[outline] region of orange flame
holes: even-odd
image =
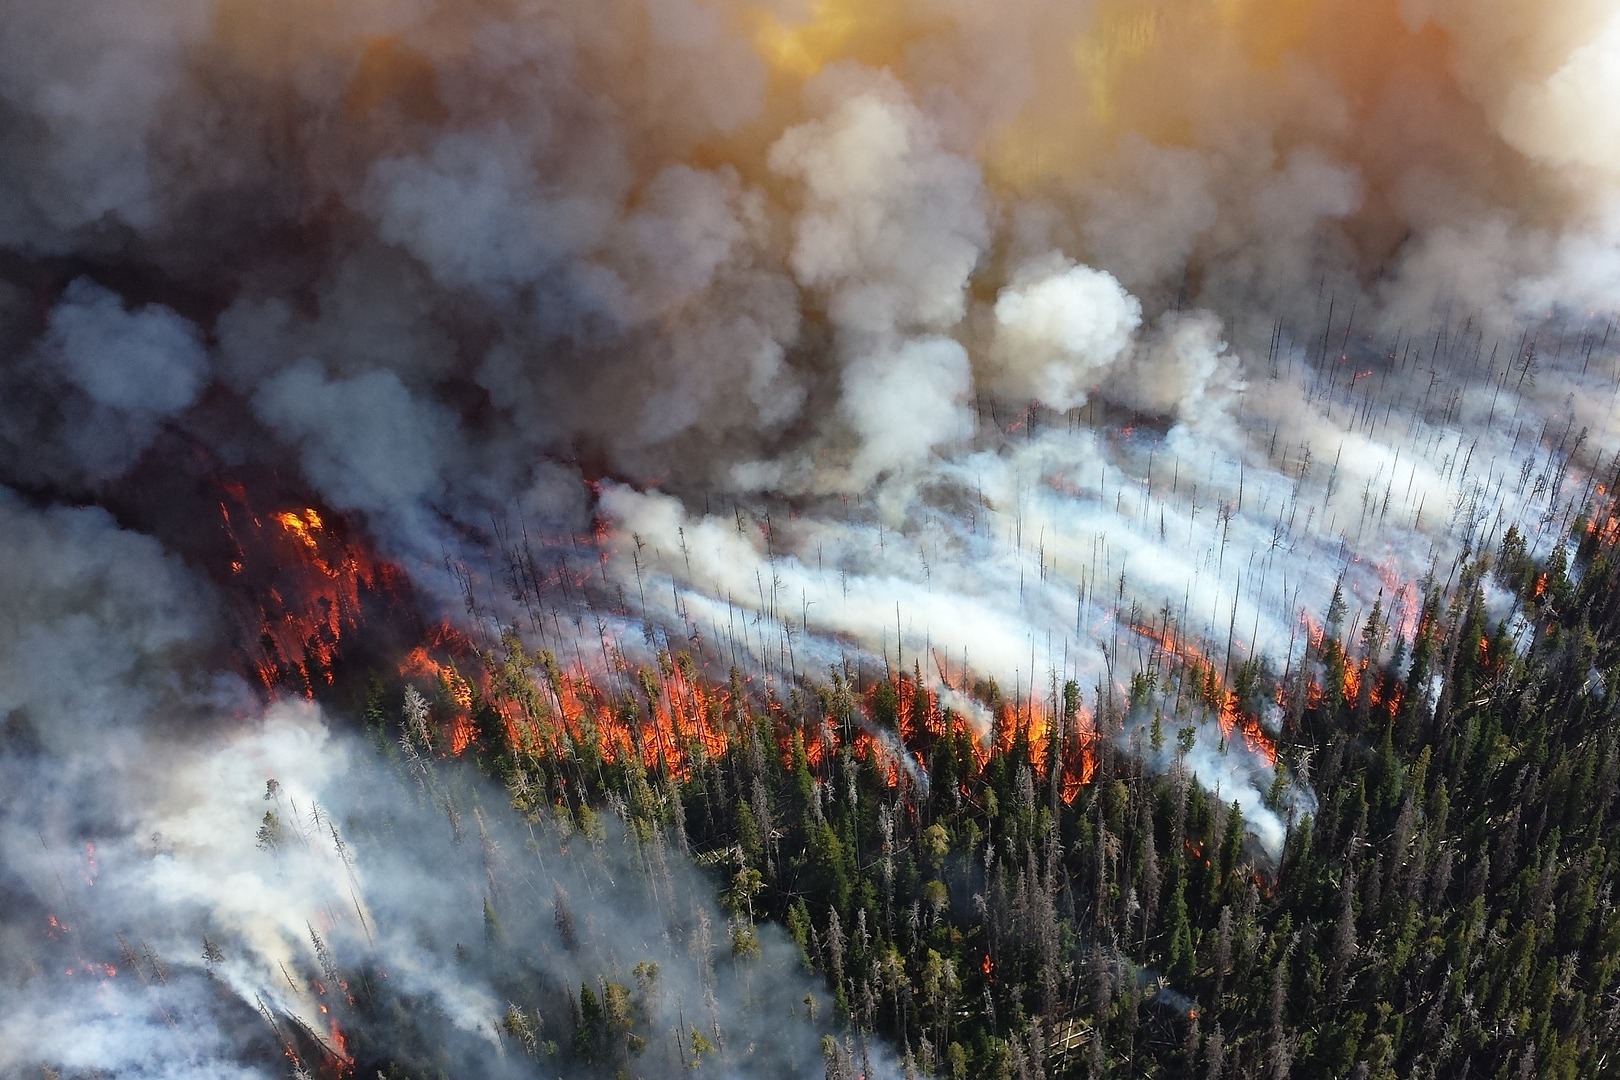
[[[329,1049],[335,1058],[338,1076],[344,1076],[354,1072],[355,1062],[348,1050],[348,1040],[335,1018],[328,1016],[330,1042]]]
[[[312,508],[306,508],[300,511],[289,511],[276,514],[275,518],[288,533],[299,540],[320,560],[320,545],[317,537],[324,528],[324,524],[318,512]]]
[[[1230,741],[1236,733],[1250,751],[1270,765],[1275,765],[1277,758],[1276,744],[1259,722],[1258,718],[1245,711],[1235,691],[1228,687],[1213,662],[1200,650],[1170,628],[1156,629],[1150,625],[1132,624],[1131,629],[1136,633],[1156,643],[1167,656],[1180,661],[1179,677],[1188,685],[1194,686],[1198,696],[1216,715],[1224,738]]]
[[[463,753],[474,741],[476,729],[470,717],[463,713],[457,715],[452,726],[451,735],[451,754],[456,757]]]
[[[1022,707],[1004,701],[1000,709],[997,727],[998,737],[992,749],[998,754],[1009,753],[1021,739],[1027,744],[1032,766],[1038,778],[1045,781],[1050,774],[1050,751],[1052,720],[1048,710],[1038,701],[1025,701]],[[1090,713],[1082,707],[1077,715],[1075,730],[1065,732],[1064,744],[1059,748],[1060,778],[1060,796],[1066,804],[1072,804],[1082,788],[1094,780],[1097,767],[1095,746],[1097,735]],[[981,767],[988,762],[988,753]]]
[[[471,654],[475,651],[470,641],[446,624],[435,629],[428,642],[413,649],[400,664],[399,671],[402,677],[427,681],[456,707],[448,723],[449,753],[458,757],[473,745],[479,731],[473,719],[476,692],[473,683],[459,673],[452,658]],[[484,670],[480,666],[477,671],[482,675]],[[446,657],[442,661],[434,653]]]
[[[1353,662],[1345,655],[1342,647],[1335,639],[1329,638],[1322,626],[1307,614],[1301,614],[1311,651],[1328,663],[1337,663],[1343,668],[1343,701],[1352,706],[1361,704],[1364,696],[1368,707],[1381,709],[1391,718],[1398,714],[1404,700],[1404,686],[1374,669],[1368,656]],[[1324,704],[1327,692],[1313,678],[1306,687],[1308,709],[1320,709]],[[1420,636],[1429,632],[1432,621],[1427,615],[1417,624],[1416,633]]]
[[[64,974],[70,977],[84,975],[96,977],[104,981],[114,978],[119,974],[116,966],[105,963],[85,960],[81,958],[77,966],[64,968]]]
[[[1620,517],[1610,513],[1601,523],[1595,518],[1589,521],[1587,525],[1587,531],[1589,535],[1596,535],[1600,543],[1606,546],[1613,546],[1620,541]]]
[[[724,755],[752,720],[736,694],[750,695],[747,678],[727,689],[706,682],[689,659],[661,660],[658,671],[631,672],[619,657],[610,678],[580,668],[564,671],[543,653],[527,677],[534,692],[522,706],[485,685],[486,701],[503,716],[507,741],[515,751],[543,756],[569,756],[580,746],[590,746],[606,765],[635,760],[647,769],[661,769],[676,780],[688,780],[694,763]],[[966,719],[953,714],[948,721],[936,695],[910,678],[900,677],[889,683],[898,698],[897,741],[890,742],[864,729],[854,733],[849,747],[858,759],[872,762],[889,788],[901,787],[910,768],[902,756],[908,753],[925,769],[932,746],[949,736],[971,746],[974,765],[982,772],[994,755],[1011,749],[1011,735],[995,746],[983,746]],[[782,702],[767,693],[762,703],[766,715],[774,720],[775,742],[784,762],[792,762],[795,739],[802,736],[805,756],[812,768],[820,769],[842,741],[839,725],[831,722],[801,726],[788,721]],[[1096,775],[1095,733],[1090,716],[1082,710],[1062,749],[1061,797],[1068,804]],[[1022,711],[1007,706],[1001,726],[1009,731],[1016,725],[1029,744],[1033,763],[1043,778],[1048,775],[1047,711],[1035,704]],[[443,668],[425,648],[414,651],[401,673],[442,677]],[[874,715],[874,697],[883,683],[869,689],[860,702],[869,721]],[[637,692],[610,692],[606,687],[628,675]]]
[[[1415,584],[1402,579],[1396,570],[1393,557],[1385,562],[1373,566],[1388,599],[1386,616],[1390,625],[1401,638],[1411,641],[1417,629],[1420,605]]]
[[[1049,710],[1039,701],[1026,698],[1021,706],[1003,701],[997,713],[992,742],[982,744],[964,717],[956,716],[952,735],[965,736],[972,749],[976,766],[982,773],[994,755],[1009,753],[1021,738],[1028,747],[1032,766],[1043,781],[1049,778],[1052,722]],[[1063,730],[1059,752],[1060,772],[1059,795],[1066,806],[1072,804],[1083,788],[1094,780],[1097,769],[1096,744],[1098,737],[1092,716],[1084,706],[1080,706],[1070,728]],[[936,654],[934,660],[941,679],[948,685],[965,691],[973,683],[968,671],[959,672],[954,683],[946,662]],[[929,733],[942,738],[946,733],[946,724],[934,698],[930,695],[933,711],[926,726]]]
[[[1344,695],[1347,702],[1358,702],[1362,692],[1362,675],[1365,669],[1365,660],[1361,666],[1346,663],[1344,675]]]
[[[508,741],[516,750],[543,755],[567,755],[572,747],[589,743],[608,765],[635,759],[648,769],[662,767],[679,781],[688,778],[693,758],[721,756],[730,744],[731,734],[725,718],[733,713],[730,692],[714,690],[678,663],[659,677],[645,672],[640,679],[641,699],[622,695],[616,700],[589,671],[579,670],[566,672],[550,663],[542,676],[534,679],[539,715],[497,699],[494,703],[504,719]]]
[[[887,787],[893,789],[899,787],[901,770],[900,761],[890,746],[863,731],[857,734],[854,745],[857,756],[873,761],[878,767]]]
[[[398,571],[374,557],[364,546],[339,534],[316,508],[302,506],[262,516],[253,509],[242,484],[226,483],[218,505],[223,529],[233,549],[229,563],[230,573],[252,587],[251,609],[243,613],[258,649],[252,665],[263,686],[272,692],[289,682],[306,696],[312,696],[317,684],[332,684],[340,640],[360,624],[364,597],[374,592],[393,593],[398,585]]]

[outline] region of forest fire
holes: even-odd
[[[926,707],[911,706],[902,711],[901,733],[907,745],[916,748],[914,728],[904,718],[921,714],[923,731],[935,739],[951,735],[970,746],[977,770],[982,774],[994,756],[1012,753],[1016,748],[1026,752],[1038,778],[1048,780],[1054,732],[1050,709],[1032,696],[1017,702],[1003,699],[993,703],[992,725],[987,737],[981,737],[963,715],[941,708],[937,696],[922,688],[910,689],[911,680],[900,679],[902,701],[926,700]],[[1068,806],[1095,777],[1097,766],[1096,742],[1099,737],[1090,711],[1076,698],[1071,717],[1057,734],[1062,768],[1059,786],[1060,799]],[[972,673],[964,668],[952,675],[949,664],[936,651],[932,658],[941,682],[958,693],[981,696],[990,691],[988,684],[975,687]]]
[[[1170,672],[1179,687],[1190,689],[1203,704],[1216,714],[1223,739],[1231,740],[1235,734],[1240,737],[1244,746],[1268,765],[1276,765],[1277,753],[1275,740],[1263,727],[1256,716],[1244,708],[1237,692],[1229,686],[1212,661],[1201,651],[1168,626],[1157,628],[1143,624],[1133,624],[1131,630],[1155,643],[1165,656],[1179,663],[1179,667]]]
[[[723,753],[730,741],[724,723],[730,696],[724,692],[712,693],[685,668],[672,665],[662,680],[646,673],[640,681],[641,700],[623,699],[616,706],[609,693],[583,672],[564,674],[552,668],[546,680],[560,725],[553,727],[552,749],[561,749],[554,736],[565,736],[572,744],[591,743],[606,763],[613,764],[635,757],[646,768],[661,768],[678,778],[686,778],[693,761]],[[530,729],[538,736],[547,729],[543,723]]]
[[[1620,1055],[1613,904],[1620,516],[1598,470],[1615,471],[1620,163],[1613,144],[1620,29],[1615,0],[1561,6],[1336,0],[872,5],[861,0],[254,4],[233,0],[21,0],[0,26],[0,345],[0,612],[0,865],[0,1075],[629,1076],[1190,1075],[1599,1075]]]
[[[1336,688],[1343,702],[1353,707],[1378,708],[1391,718],[1397,715],[1404,700],[1404,687],[1376,668],[1369,657],[1351,658],[1337,639],[1330,636],[1322,625],[1307,614],[1302,614],[1301,622],[1305,629],[1309,656],[1320,664],[1326,678],[1326,684],[1312,677],[1305,687],[1307,708],[1322,709],[1327,702],[1329,687]],[[1427,622],[1418,622],[1417,633],[1427,633]]]
[[[118,974],[118,968],[114,965],[81,959],[77,964],[64,969],[64,974],[69,977],[80,976],[88,976],[97,978],[104,981],[116,978]]]
[[[1060,734],[1054,732],[1052,719],[1047,709],[1038,702],[1029,700],[1022,709],[1010,702],[1003,702],[999,709],[995,750],[999,753],[1009,753],[1019,746],[1025,746],[1037,777],[1044,781],[1050,776],[1052,750],[1056,733],[1061,771],[1059,789],[1060,797],[1065,804],[1072,804],[1082,788],[1093,781],[1097,770],[1096,743],[1098,736],[1090,715],[1083,707],[1077,707],[1072,722],[1065,725]]]
[[[331,1042],[327,1048],[336,1059],[334,1063],[339,1076],[345,1076],[354,1072],[355,1062],[348,1049],[348,1038],[339,1025],[335,1017],[328,1017],[328,1034]]]
[[[1385,613],[1390,629],[1402,639],[1410,641],[1417,630],[1421,606],[1416,587],[1413,583],[1400,577],[1393,564],[1393,560],[1377,564],[1374,568],[1382,587],[1379,599],[1390,598]]]
[[[430,633],[427,641],[412,648],[397,668],[401,678],[426,682],[433,693],[448,706],[451,714],[447,722],[449,755],[458,757],[473,744],[478,734],[473,715],[477,693],[473,685],[455,666],[456,659],[472,663],[476,672],[484,672],[471,642],[451,627],[441,624]]]
[[[318,565],[331,577],[333,572],[320,561],[320,544],[318,538],[324,528],[323,522],[318,512],[312,508],[306,508],[301,511],[287,511],[274,515],[275,520],[290,534],[300,540],[313,553]]]
[[[561,668],[549,651],[529,655],[515,638],[508,638],[506,663],[495,663],[452,628],[439,627],[428,642],[412,649],[398,668],[403,679],[426,683],[439,707],[437,720],[450,756],[461,755],[476,741],[481,724],[499,723],[508,750],[542,758],[569,759],[585,748],[605,766],[632,762],[681,782],[691,779],[694,767],[725,755],[744,733],[739,727],[750,710],[738,708],[751,693],[747,679],[735,679],[728,688],[705,678],[691,656],[661,657],[657,667],[632,670],[622,664],[608,672]],[[754,704],[774,719],[774,743],[785,764],[792,761],[798,739],[809,765],[819,770],[847,739],[856,759],[871,762],[890,789],[899,788],[907,774],[927,769],[930,752],[947,740],[967,751],[974,773],[982,773],[993,758],[1023,748],[1042,781],[1048,777],[1052,721],[1039,703],[999,703],[996,727],[988,739],[975,732],[966,717],[941,708],[938,697],[907,676],[874,682],[857,701],[863,725],[846,735],[841,725],[829,722],[800,729],[781,716],[780,705],[767,695]],[[1061,742],[1060,798],[1069,805],[1096,775],[1096,733],[1087,710],[1079,707]]]
[[[898,754],[894,748],[865,731],[858,732],[853,745],[858,758],[870,761],[878,768],[886,787],[892,790],[900,787],[902,772],[902,765]]]
[[[313,507],[304,506],[263,514],[254,509],[244,484],[225,481],[218,505],[221,523],[232,550],[230,570],[244,623],[244,636],[250,640],[251,667],[263,687],[272,693],[285,686],[307,697],[334,680],[340,642],[362,623],[367,603],[376,597],[393,598],[402,587],[399,571],[373,555],[363,542],[328,524],[328,516]]]
[[[1620,518],[1613,514],[1608,514],[1600,521],[1595,517],[1587,523],[1587,533],[1595,538],[1604,546],[1612,547],[1620,542]]]
[[[644,670],[635,677],[641,697],[611,693],[609,676],[580,669],[565,672],[548,651],[530,657],[514,638],[506,642],[511,652],[505,664],[491,668],[466,639],[442,627],[434,644],[414,648],[399,669],[405,677],[431,680],[453,712],[450,734],[450,753],[460,755],[477,736],[478,714],[500,724],[506,745],[515,752],[545,757],[568,757],[586,746],[607,765],[637,759],[644,768],[662,770],[679,779],[687,778],[693,761],[723,754],[731,739],[725,724],[730,693],[713,690],[697,675],[689,660],[666,665],[658,675]],[[472,680],[461,674],[452,653],[476,672]]]
[[[1343,692],[1345,700],[1349,702],[1356,702],[1360,700],[1363,690],[1363,676],[1366,670],[1365,661],[1359,664],[1346,662],[1343,668]]]

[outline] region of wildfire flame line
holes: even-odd
[[[362,543],[344,537],[316,507],[296,507],[262,515],[253,509],[244,485],[226,481],[218,505],[224,532],[232,548],[229,573],[245,585],[252,611],[243,614],[256,643],[251,664],[261,684],[272,694],[289,685],[311,698],[317,685],[332,685],[341,642],[360,625],[367,595],[397,593],[401,578],[397,569],[374,556]]]
[[[1131,629],[1138,635],[1155,643],[1165,655],[1181,662],[1179,676],[1184,685],[1191,686],[1216,715],[1224,738],[1230,741],[1236,733],[1250,751],[1270,765],[1276,765],[1277,751],[1275,740],[1261,725],[1257,716],[1245,710],[1237,692],[1226,684],[1225,678],[1215,664],[1199,649],[1168,627],[1158,628],[1144,624],[1132,624]]]
[[[857,758],[871,763],[890,788],[899,788],[914,771],[902,755],[909,754],[919,768],[926,769],[931,750],[948,738],[970,748],[973,765],[981,773],[995,757],[1023,744],[1040,779],[1049,778],[1052,722],[1048,709],[1037,702],[1001,702],[991,738],[983,739],[967,718],[941,706],[939,696],[909,676],[880,680],[854,698],[850,725],[829,721],[801,726],[785,720],[783,704],[768,695],[755,695],[748,680],[738,676],[728,688],[705,679],[688,657],[666,660],[655,670],[604,672],[562,668],[545,652],[519,671],[498,664],[450,627],[439,627],[432,643],[415,648],[399,667],[402,677],[429,682],[450,715],[441,719],[446,753],[459,756],[476,741],[480,716],[498,725],[507,750],[542,757],[573,757],[586,747],[607,766],[634,761],[684,783],[696,764],[723,756],[744,734],[743,726],[760,708],[780,721],[772,725],[776,747],[785,762],[791,762],[798,738],[810,767],[820,769],[846,742]],[[1097,775],[1096,731],[1089,714],[1081,708],[1061,742],[1059,791],[1067,804]],[[886,694],[893,704],[887,710],[879,701]],[[624,675],[636,690],[627,693]]]

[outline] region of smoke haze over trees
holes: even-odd
[[[1592,1075],[1612,1054],[1617,945],[1608,839],[1616,781],[1612,494],[1620,442],[1620,5],[1439,0],[1209,0],[866,4],[837,0],[523,0],[252,4],[238,0],[18,0],[0,28],[0,1071],[59,1076],[389,1075],[873,1075]]]

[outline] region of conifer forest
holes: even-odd
[[[1620,0],[276,0],[11,0],[0,13],[0,1077],[24,1080],[1315,1080],[1574,1080],[1620,1073]]]

